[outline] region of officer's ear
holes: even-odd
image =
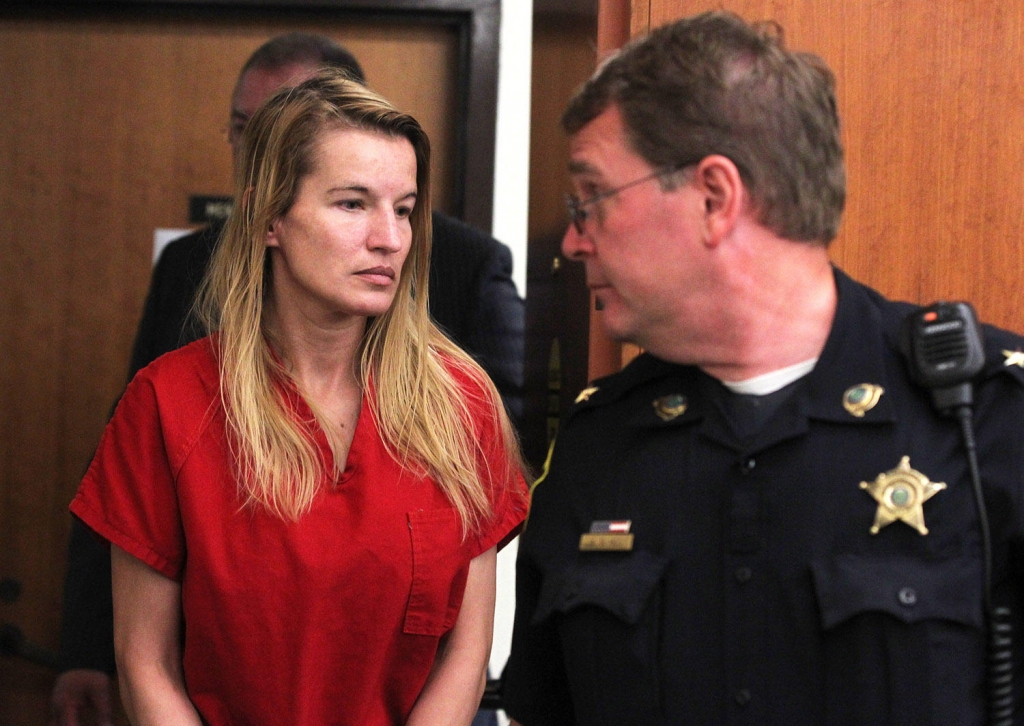
[[[702,159],[695,170],[693,182],[704,198],[704,218],[705,246],[715,247],[733,231],[744,208],[747,196],[745,187],[738,169],[730,159],[721,155],[713,154]]]

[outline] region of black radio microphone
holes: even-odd
[[[910,362],[911,373],[918,383],[931,390],[936,408],[945,414],[959,407],[973,405],[973,389],[971,382],[984,365],[985,356],[977,318],[972,307],[967,302],[936,302],[909,315],[904,322],[903,345]]]
[[[983,598],[988,630],[987,697],[988,721],[991,726],[1012,726],[1014,706],[1013,686],[1012,613],[1008,607],[994,605],[992,589],[992,541],[977,457],[972,422],[973,380],[985,364],[984,348],[976,314],[967,302],[938,302],[911,312],[904,321],[901,341],[913,379],[930,390],[935,407],[942,414],[955,416],[959,422],[968,464],[982,541],[983,571]]]

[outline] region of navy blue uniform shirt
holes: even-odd
[[[983,568],[977,515],[957,421],[936,414],[929,393],[912,383],[899,348],[899,327],[912,306],[888,301],[837,270],[838,308],[826,345],[813,371],[796,383],[760,426],[742,426],[722,385],[694,367],[670,364],[644,354],[618,374],[594,383],[597,390],[573,409],[558,435],[547,476],[534,489],[531,512],[519,547],[516,618],[511,657],[503,678],[508,713],[527,726],[706,724],[796,725],[981,724],[984,718],[985,621],[982,600]],[[974,414],[982,476],[995,543],[995,576],[999,598],[1013,600],[1022,580],[1015,551],[1021,546],[1024,463],[1024,369],[1003,351],[1024,351],[1024,339],[986,326],[986,366],[977,379]],[[912,470],[945,487],[922,504],[926,535],[901,520],[871,532],[880,504],[861,485],[897,468],[905,456]],[[581,536],[601,522],[627,522],[634,541],[629,550],[581,550]],[[881,388],[876,404],[853,413],[843,405]]]

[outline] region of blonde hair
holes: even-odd
[[[221,394],[244,499],[285,519],[294,520],[310,509],[326,474],[338,475],[343,462],[327,473],[314,439],[316,427],[329,431],[329,423],[319,420],[313,404],[314,420],[298,421],[287,398],[302,395],[273,352],[264,327],[264,308],[273,289],[265,239],[271,222],[286,213],[294,201],[300,181],[312,170],[314,145],[326,129],[353,128],[409,140],[416,156],[418,197],[411,216],[413,239],[392,306],[386,313],[370,320],[363,340],[359,376],[384,443],[403,468],[432,477],[459,514],[465,533],[479,531],[492,514],[490,493],[484,477],[507,483],[523,467],[517,440],[494,385],[478,365],[439,331],[429,318],[427,285],[431,242],[429,179],[430,143],[417,121],[338,70],[324,70],[297,87],[277,92],[250,120],[243,136],[236,178],[235,203],[201,290],[198,310],[210,331],[218,331]],[[501,459],[483,448],[481,425],[499,431]],[[473,380],[485,400],[471,401],[459,378]],[[478,423],[480,411],[493,412],[493,421]]]

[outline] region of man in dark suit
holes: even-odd
[[[512,259],[508,247],[462,222],[434,211],[430,282],[430,312],[437,323],[457,344],[476,357],[494,381],[515,421],[521,413],[524,306],[511,279]],[[56,680],[51,698],[51,726],[76,726],[82,714],[92,710],[99,724],[111,723],[110,675],[115,672],[109,551],[93,539],[77,520],[73,522],[64,597],[61,649],[62,674]],[[223,222],[217,222],[170,243],[161,254],[155,268],[133,348],[129,378],[159,356],[198,338],[204,333],[192,315],[193,300],[221,232]],[[321,66],[343,67],[359,81],[366,80],[358,61],[344,48],[325,36],[296,33],[275,37],[256,50],[243,67],[232,96],[228,139],[235,151],[249,117],[279,88],[299,83]]]

